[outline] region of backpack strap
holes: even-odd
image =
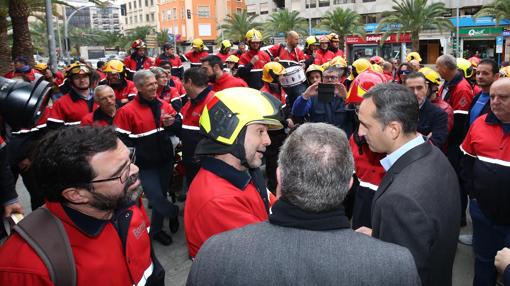
[[[68,237],[63,225],[58,218],[53,215],[46,207],[40,207],[22,220],[13,228],[34,250],[39,256],[47,267],[51,279],[55,286],[72,286],[76,285],[76,273],[74,257]]]

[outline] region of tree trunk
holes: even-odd
[[[30,7],[27,2],[27,0],[9,0],[9,15],[11,18],[13,33],[13,39],[12,58],[19,56],[25,56],[32,66],[34,63],[33,50],[33,46],[29,29],[28,18],[30,15]]]
[[[8,15],[7,9],[1,9],[0,12],[0,75],[3,75],[9,71],[10,71],[11,55],[11,50],[9,46],[8,39],[8,28],[7,13]]]
[[[413,51],[420,53],[419,52],[419,33],[417,32],[412,32],[411,36],[412,40],[412,45]]]

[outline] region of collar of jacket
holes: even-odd
[[[190,99],[192,105],[196,105],[198,104],[203,100],[204,100],[209,93],[212,89],[212,87],[211,86],[207,86],[203,91],[201,91],[195,99]]]
[[[510,132],[510,123],[505,123],[501,122],[501,120],[497,118],[495,114],[491,111],[490,110],[485,120],[486,123],[490,125],[501,125],[505,135],[508,135]]]
[[[72,100],[74,101],[72,102],[75,102],[81,99],[82,100],[89,101],[83,97],[78,93],[74,87],[71,87],[70,91],[69,92],[70,95]]]
[[[248,170],[242,171],[237,170],[237,169],[221,160],[217,159],[213,157],[206,157],[200,160],[201,166],[205,169],[222,178],[226,180],[237,188],[243,190],[247,187],[250,182],[252,178]]]
[[[74,224],[83,232],[90,236],[94,237],[99,235],[109,221],[107,220],[102,220],[91,217],[69,207],[63,204],[62,205],[65,212],[69,217]]]
[[[464,78],[462,74],[461,74],[458,70],[456,74],[451,81],[444,83],[450,88],[451,88],[455,86]]]
[[[112,125],[113,123],[113,117],[111,117],[107,114],[100,108],[98,108],[94,111],[93,116],[93,120],[96,121],[103,120],[107,122],[108,122],[109,125]]]
[[[345,210],[341,204],[335,209],[328,211],[316,213],[304,211],[283,198],[280,198],[272,207],[272,212],[269,217],[269,223],[277,225],[287,227],[311,230],[316,231],[322,231],[339,229],[350,228],[350,224],[348,219],[345,214]]]

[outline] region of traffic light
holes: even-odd
[[[189,9],[187,9],[187,19],[191,19],[191,10]]]

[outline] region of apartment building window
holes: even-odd
[[[149,5],[149,1],[147,0],[145,0],[145,6],[148,7]]]
[[[355,3],[355,0],[334,0],[333,3],[334,5],[345,4],[351,3]]]
[[[203,18],[208,18],[209,16],[209,6],[198,6],[198,17]]]
[[[238,14],[242,13],[242,9],[240,8],[236,8],[236,13]]]
[[[154,13],[152,13],[150,14],[151,22],[154,22],[155,21],[155,17]]]
[[[136,0],[134,1],[133,2],[134,9],[138,8],[137,7],[137,5]]]
[[[377,18],[376,14],[364,14],[366,15],[362,15],[361,14],[363,23],[367,24],[370,23],[377,23]]]
[[[167,20],[171,20],[172,15],[172,11],[170,10],[166,10],[165,13],[166,11],[165,15],[166,13],[166,18]]]
[[[377,0],[362,0],[363,3],[370,2],[374,2]]]
[[[154,0],[151,0],[150,2],[151,6],[154,6]]]
[[[139,7],[142,8],[142,0],[139,0],[138,4],[139,2]]]
[[[132,8],[131,2],[128,3],[129,10],[133,9]]]
[[[138,21],[138,17],[136,14],[134,17],[134,23],[137,23]]]
[[[128,25],[128,18],[126,16],[125,20],[125,24]]]
[[[149,14],[146,14],[146,22],[149,22]]]
[[[330,0],[319,0],[319,7],[325,7],[330,6]]]
[[[317,7],[317,3],[315,2],[318,0],[305,0],[306,9],[307,8],[315,8]]]
[[[467,8],[463,8],[461,12],[461,16],[462,14],[467,15],[475,15],[480,9],[480,7],[465,7]],[[463,12],[465,13],[462,13]]]
[[[263,3],[261,3],[260,6],[260,12],[261,16],[263,14],[268,14],[269,12],[269,6],[267,2]]]
[[[133,24],[133,18],[131,15],[129,18],[129,23],[132,24]]]

